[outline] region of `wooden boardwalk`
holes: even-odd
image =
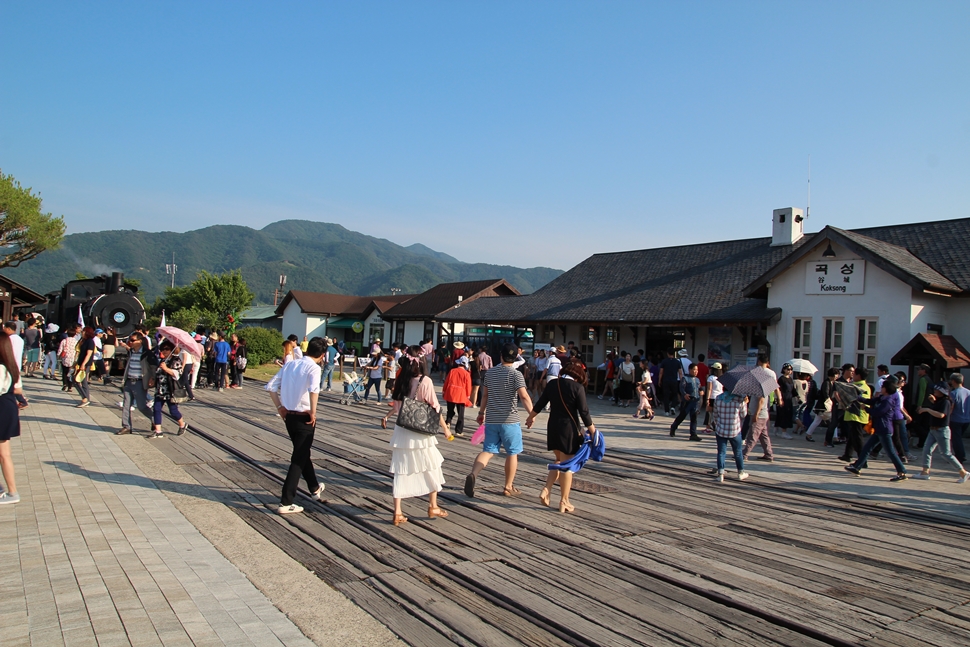
[[[899,645],[966,645],[970,640],[970,527],[960,521],[879,510],[833,499],[758,485],[757,481],[716,483],[692,470],[628,454],[586,467],[578,476],[574,515],[562,515],[537,503],[550,454],[544,450],[544,432],[528,433],[516,483],[526,494],[515,500],[501,496],[501,459],[482,473],[474,500],[460,490],[477,450],[466,439],[440,443],[448,485],[439,498],[450,518],[426,520],[426,499],[405,501],[409,524],[391,526],[388,432],[377,424],[384,410],[374,405],[345,407],[322,397],[313,459],[327,488],[323,505],[304,499],[305,514],[282,517],[274,514],[291,447],[263,392],[249,387],[240,392],[200,392],[200,401],[184,408],[189,424],[225,445],[217,446],[198,432],[156,441],[158,448],[221,498],[240,517],[413,645]],[[118,398],[97,394],[106,404]]]

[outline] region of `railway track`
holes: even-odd
[[[439,496],[453,504],[500,523],[511,524],[559,545],[562,552],[583,552],[626,572],[676,590],[681,598],[693,598],[694,608],[700,600],[723,611],[725,626],[745,626],[744,617],[790,634],[781,644],[814,644],[847,645],[859,643],[781,614],[770,612],[701,583],[694,584],[655,568],[650,568],[589,545],[587,541],[564,538],[560,532],[551,532],[541,524],[523,520],[501,508],[481,504],[446,489]],[[501,587],[484,585],[441,560],[434,559],[388,530],[386,523],[373,524],[346,513],[339,507],[324,505],[324,510],[394,550],[406,552],[447,585],[459,587],[565,644],[573,645],[604,644],[601,638],[590,639],[586,634],[558,623],[555,618],[522,605],[521,601],[503,594]],[[819,499],[856,514],[878,515],[885,520],[905,522],[960,533],[967,526],[950,519],[903,510],[888,511],[880,506],[858,501],[847,502],[841,497],[770,483],[746,483],[744,488],[731,488],[727,496],[740,502],[744,499],[743,489],[760,488],[776,498],[769,504],[790,508],[793,504],[817,511],[826,507],[819,505]],[[646,468],[669,476],[674,475],[690,489],[700,485],[709,486],[709,479],[698,474],[697,467],[658,457],[611,449],[609,465],[617,471],[616,478],[642,480]],[[345,451],[338,451],[317,440],[313,450],[341,464],[355,467],[363,477],[375,480],[386,490],[386,480],[375,479],[374,474],[385,467]],[[282,481],[280,474],[198,425],[189,425],[192,431],[278,484]],[[321,399],[321,417],[361,426],[363,412]],[[265,421],[252,416],[243,422],[281,439],[286,437],[268,414]],[[238,419],[239,411],[214,402],[202,402],[208,408]],[[404,608],[421,602],[398,593],[390,596]],[[529,450],[537,454],[543,451],[534,440],[528,439]],[[432,524],[423,524],[443,540],[448,539]],[[465,636],[456,642],[470,644],[492,644],[488,641],[478,643]],[[455,641],[456,636],[445,631],[442,636]],[[532,462],[546,462],[544,458],[532,456]],[[415,616],[427,620],[425,613]]]

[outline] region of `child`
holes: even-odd
[[[648,384],[641,382],[636,385],[636,389],[639,397],[639,403],[637,411],[633,414],[633,418],[640,418],[643,411],[642,417],[651,421],[654,417],[654,412],[649,403]]]

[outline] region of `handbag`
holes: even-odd
[[[170,379],[171,389],[169,400],[172,404],[180,404],[188,401],[188,393],[181,380]]]
[[[402,402],[400,411],[397,418],[397,424],[408,430],[427,435],[437,435],[441,430],[441,414],[428,404],[407,396]]]

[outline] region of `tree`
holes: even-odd
[[[32,194],[32,188],[24,188],[10,175],[5,175],[0,171],[0,251],[0,267],[15,267],[49,249],[55,249],[60,243],[66,230],[63,216],[54,218],[51,213],[41,212],[42,201],[41,196]]]
[[[166,321],[167,325],[176,327],[190,332],[194,332],[199,324],[205,319],[205,314],[197,308],[192,307],[190,308],[182,308],[170,313],[166,312]]]
[[[211,274],[203,270],[199,272],[197,279],[190,286],[195,306],[203,312],[203,324],[211,328],[222,328],[226,327],[230,315],[234,316],[251,305],[256,295],[248,289],[240,271],[237,270],[222,274]]]

